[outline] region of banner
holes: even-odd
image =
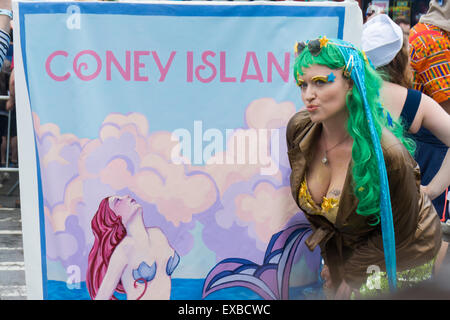
[[[321,294],[318,275],[321,257],[318,249],[312,252],[303,244],[312,230],[293,200],[289,185],[290,166],[286,154],[285,133],[287,121],[303,106],[292,73],[295,42],[323,36],[345,39],[358,44],[362,26],[361,12],[356,1],[343,2],[291,3],[254,2],[250,3],[192,2],[125,3],[85,2],[15,2],[15,51],[22,215],[27,288],[29,299],[319,299]]]

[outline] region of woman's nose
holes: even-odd
[[[310,87],[312,86],[308,86],[304,89],[303,96],[305,101],[308,102],[312,102],[316,96],[315,92],[313,88]]]

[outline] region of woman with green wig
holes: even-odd
[[[402,126],[391,118],[378,101],[382,81],[363,53],[347,41],[322,38],[296,44],[296,58],[294,66],[294,76],[301,93],[305,108],[296,113],[288,123],[287,132],[288,154],[292,170],[290,180],[293,197],[310,222],[314,233],[305,241],[309,249],[314,250],[319,244],[324,263],[321,274],[326,288],[338,299],[346,299],[352,297],[365,297],[409,287],[432,276],[433,269],[442,241],[440,223],[430,199],[420,190],[420,170],[412,157],[415,147],[414,142],[406,137]]]

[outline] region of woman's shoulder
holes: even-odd
[[[413,167],[415,167],[414,160],[406,148],[398,138],[390,131],[385,129],[383,132],[381,141],[384,155],[387,164],[388,170],[399,169],[399,168],[408,164]]]
[[[287,125],[286,134],[286,136],[289,149],[293,146],[294,142],[297,138],[304,130],[304,129],[308,127],[312,124],[308,111],[304,109],[298,112],[292,116]]]
[[[162,243],[160,244],[167,243],[168,243],[168,240],[166,236],[162,230],[160,228],[156,227],[148,227],[150,228],[146,228],[147,233],[150,240],[150,241],[155,242]]]
[[[383,105],[391,114],[395,119],[399,118],[402,113],[406,100],[408,92],[408,89],[397,84],[384,81],[381,92],[381,98]]]

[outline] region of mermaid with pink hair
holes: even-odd
[[[128,196],[119,197],[113,196],[102,200],[96,213],[92,220],[91,224],[95,239],[88,258],[88,267],[86,281],[88,290],[92,299],[103,300],[111,299],[116,301],[115,292],[127,294],[127,300],[152,299],[170,299],[171,287],[171,276],[179,261],[179,256],[170,245],[166,237],[159,228],[146,228],[143,221],[142,208],[135,200]]]

